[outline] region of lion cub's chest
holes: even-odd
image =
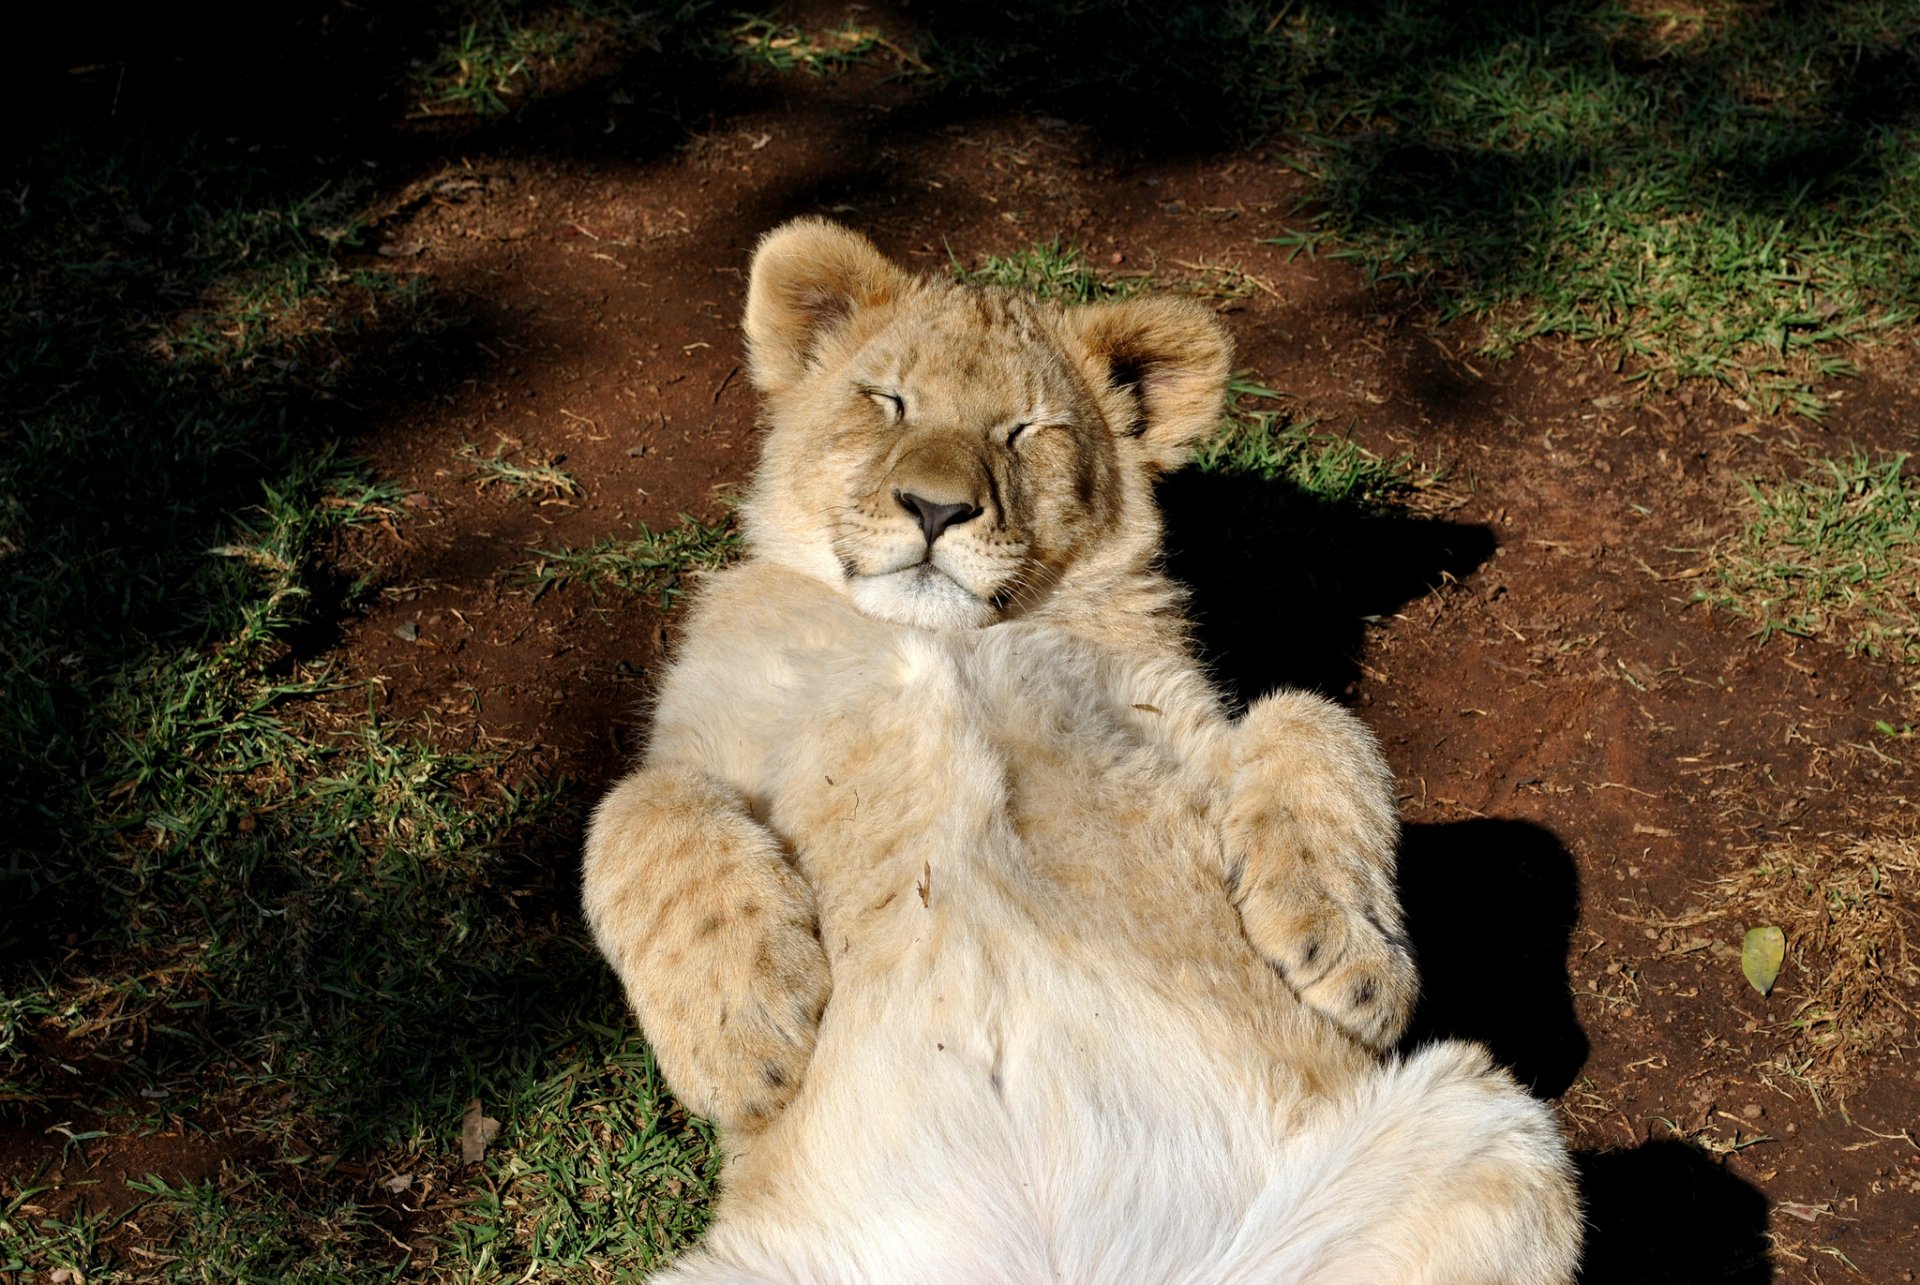
[[[794,658],[777,741],[779,789],[770,801],[768,822],[792,843],[820,897],[825,932],[855,935],[882,921],[909,926],[962,922],[975,940],[1027,921],[1072,935],[1077,925],[1115,932],[1143,899],[1167,901],[1161,883],[1193,865],[1167,858],[1192,853],[1212,835],[1205,787],[1161,750],[1145,721],[1155,715],[1125,700],[1126,676],[1110,658],[1075,640],[1005,629],[977,635],[896,634],[864,654],[822,653]]]

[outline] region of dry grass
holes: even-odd
[[[558,459],[515,462],[508,457],[525,449],[520,441],[502,436],[498,440],[492,456],[482,455],[473,444],[465,444],[456,451],[457,458],[473,466],[477,489],[484,490],[490,487],[505,487],[515,498],[528,497],[556,502],[582,494],[578,481],[571,473],[558,467]]]
[[[1829,836],[1765,849],[1751,866],[1714,881],[1704,893],[1709,905],[1692,914],[1661,922],[1670,929],[1720,921],[1743,929],[1770,924],[1782,928],[1788,940],[1787,966],[1768,1006],[1776,1016],[1775,1029],[1792,1037],[1771,1070],[1804,1089],[1821,1105],[1827,1096],[1845,1097],[1897,1048],[1910,1040],[1920,1022],[1920,965],[1909,934],[1919,918],[1920,838],[1890,832],[1866,836]]]
[[[1718,38],[1734,28],[1741,18],[1740,6],[1732,0],[1625,0],[1618,11],[1623,19],[1614,37],[1631,51],[1643,57],[1658,57],[1686,51],[1708,39]]]
[[[1174,259],[1168,261],[1180,274],[1157,278],[1153,285],[1181,292],[1219,308],[1224,308],[1259,291],[1278,298],[1278,291],[1270,280],[1254,273],[1238,264]]]

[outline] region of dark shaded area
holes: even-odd
[[[1574,1084],[1589,1051],[1572,1002],[1566,958],[1580,903],[1577,868],[1553,833],[1527,822],[1487,819],[1406,827],[1400,857],[1399,884],[1421,972],[1422,996],[1401,1047],[1411,1049],[1438,1039],[1461,1038],[1480,1042],[1537,1097],[1557,1097]],[[1772,1279],[1767,1200],[1754,1186],[1731,1174],[1701,1149],[1678,1140],[1661,1140],[1624,1150],[1580,1153],[1576,1158],[1589,1228],[1580,1278],[1586,1285],[1762,1285]]]
[[[942,78],[951,97],[969,105],[1009,104],[1057,115],[1092,127],[1106,146],[1171,154],[1229,146],[1262,133],[1271,114],[1267,84],[1276,69],[1269,64],[1270,45],[1262,36],[1270,17],[1259,5],[1169,4],[1130,0],[1099,4],[1060,0],[1013,4],[939,0],[910,14],[926,33],[923,55]]]
[[[1698,1149],[1677,1140],[1652,1141],[1630,1150],[1586,1152],[1576,1157],[1588,1222],[1588,1235],[1580,1278],[1584,1285],[1764,1285],[1774,1279],[1767,1231],[1769,1214],[1766,1198],[1752,1185],[1731,1174]]]
[[[1485,819],[1438,825],[1411,825],[1404,833],[1399,865],[1401,895],[1422,978],[1422,995],[1403,1045],[1408,1048],[1452,1036],[1481,1042],[1536,1096],[1556,1097],[1570,1087],[1587,1057],[1588,1043],[1574,1011],[1566,962],[1569,939],[1579,911],[1578,876],[1572,857],[1552,833],[1528,822]]]
[[[1452,578],[1463,578],[1493,553],[1495,538],[1483,527],[1326,504],[1277,480],[1187,469],[1165,480],[1158,491],[1166,519],[1170,573],[1191,589],[1200,648],[1216,680],[1239,705],[1281,686],[1305,688],[1338,697],[1347,693],[1358,678],[1366,622],[1389,615]]]
[[[179,134],[210,130],[279,149],[301,144],[319,148],[323,157],[378,142],[386,160],[396,148],[428,155],[456,136],[521,137],[558,117],[580,89],[617,83],[640,95],[636,107],[697,115],[717,102],[730,64],[712,32],[733,13],[704,2],[626,7],[550,0],[405,0],[396,4],[360,5],[331,0],[297,0],[269,7],[221,2],[178,10],[130,9],[108,21],[84,9],[51,10],[3,93],[40,107],[35,118],[57,128],[92,122],[119,131],[158,128]],[[469,28],[482,44],[508,26],[523,27],[588,15],[586,54],[558,76],[533,58],[507,100],[513,111],[493,118],[432,104],[421,92],[421,79],[444,49],[458,45]],[[282,171],[314,158],[282,151],[263,158]]]
[[[474,317],[464,300],[440,297],[375,256],[381,229],[361,212],[473,144],[600,134],[600,121],[533,79],[521,111],[492,120],[461,113],[418,119],[419,69],[469,22],[571,12],[570,5],[429,2],[370,7],[309,0],[266,8],[228,4],[100,15],[80,8],[51,11],[4,90],[27,126],[0,143],[10,199],[0,214],[0,272],[15,291],[0,314],[0,370],[8,402],[31,426],[3,443],[7,502],[0,509],[0,622],[8,713],[0,732],[9,778],[0,789],[0,974],[49,968],[99,933],[111,937],[143,896],[123,873],[103,870],[92,843],[126,824],[102,804],[162,768],[159,738],[126,768],[126,743],[148,737],[147,723],[191,721],[205,710],[142,708],[147,693],[164,689],[166,655],[231,637],[257,594],[257,568],[208,552],[237,538],[272,486],[296,504],[312,502],[362,429],[362,405],[396,412],[467,378],[503,319]],[[706,112],[726,91],[726,63],[705,4],[608,13],[592,31],[601,52],[578,68],[574,87],[627,83],[635,124],[620,139],[628,153],[656,151],[686,136],[679,111]],[[313,561],[272,627],[275,676],[325,653],[365,590]],[[280,335],[233,300],[253,295],[322,312],[321,325]]]
[[[0,1142],[10,1161],[55,1122],[81,1112],[188,1117],[233,1074],[313,1111],[343,1150],[438,1124],[586,1030],[625,1032],[619,994],[575,924],[579,815],[571,789],[502,779],[457,756],[401,789],[471,796],[477,821],[447,851],[390,847],[330,802],[330,751],[392,765],[354,740],[318,733],[289,772],[268,735],[258,763],[222,759],[250,723],[282,715],[279,685],[299,699],[369,591],[329,565],[323,532],[301,543],[284,569],[234,550],[265,525],[261,507],[313,508],[358,471],[347,462],[374,406],[383,423],[465,381],[516,320],[480,313],[378,257],[380,211],[412,208],[404,187],[480,141],[598,135],[604,122],[559,93],[502,118],[409,119],[418,65],[449,37],[468,5],[309,5],[54,13],[6,87],[22,126],[2,143],[0,374],[10,419],[0,439],[0,831],[0,988],[32,997],[52,978],[93,976],[128,993],[72,1047],[50,1047],[30,1009],[0,1032]],[[606,69],[580,69],[604,99],[606,73],[627,75],[635,122],[621,146],[654,152],[686,137],[676,110],[706,110],[725,90],[727,69],[704,28],[641,18],[604,34]],[[154,1011],[137,1009],[154,967],[195,976]],[[302,775],[316,790],[295,799],[259,782]],[[266,609],[263,581],[283,570],[288,592]]]

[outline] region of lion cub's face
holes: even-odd
[[[808,381],[806,413],[800,417],[810,496],[854,602],[878,618],[935,627],[975,627],[1040,598],[1086,542],[1114,523],[1119,497],[1117,450],[1084,379],[1070,364],[1032,304],[1016,298],[963,290],[924,291],[911,308],[896,308],[848,358]]]
[[[906,275],[855,234],[821,221],[800,221],[770,234],[755,258],[746,321],[755,381],[766,395],[770,434],[746,518],[753,550],[838,586],[869,616],[929,628],[977,628],[1039,607],[1088,561],[1151,558],[1159,532],[1149,490],[1153,474],[1182,460],[1190,443],[1215,424],[1231,347],[1212,315],[1193,305],[1158,299],[1072,308]]]

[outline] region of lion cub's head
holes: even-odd
[[[765,395],[769,437],[744,517],[752,552],[840,587],[868,616],[930,628],[973,628],[1044,608],[1056,595],[1143,571],[1158,549],[1159,527],[1150,484],[1216,425],[1230,363],[1231,341],[1211,314],[1197,305],[1161,297],[1072,307],[905,273],[854,232],[821,220],[798,220],[767,235],[753,261],[745,321],[754,382]]]

